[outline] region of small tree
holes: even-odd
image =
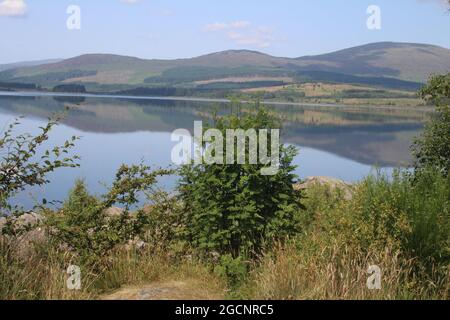
[[[418,171],[426,167],[431,167],[436,168],[445,175],[448,175],[450,168],[450,109],[449,105],[450,97],[450,73],[443,75],[433,76],[427,85],[421,90],[420,94],[422,98],[436,106],[436,111],[431,120],[426,125],[423,133],[415,139],[412,147],[412,151],[414,158],[414,166]]]
[[[41,186],[48,183],[47,175],[57,169],[65,167],[75,167],[79,166],[77,162],[78,156],[69,156],[69,152],[74,146],[74,142],[79,138],[74,136],[60,145],[47,150],[42,146],[49,138],[49,134],[53,127],[58,124],[60,117],[56,115],[49,119],[47,124],[40,128],[40,133],[34,136],[30,134],[24,134],[14,135],[14,130],[20,123],[20,117],[14,120],[0,138],[0,152],[1,156],[0,165],[0,214],[7,215],[15,214],[19,215],[24,212],[19,206],[10,204],[10,199],[19,192],[33,186]]]
[[[282,238],[294,232],[296,225],[296,216],[300,208],[300,193],[294,190],[293,186],[297,178],[293,172],[295,168],[291,163],[296,153],[295,148],[291,146],[287,147],[280,145],[280,166],[278,172],[274,175],[262,175],[261,170],[265,165],[258,164],[228,164],[206,164],[191,164],[183,166],[180,171],[179,193],[184,206],[183,210],[186,240],[196,247],[206,250],[213,250],[223,253],[230,253],[236,256],[242,251],[259,250],[264,241],[269,241],[276,238]],[[227,129],[268,129],[279,128],[279,123],[262,108],[258,108],[256,114],[233,115],[221,117],[215,117],[213,127],[220,130],[225,138]],[[262,146],[258,142],[258,149]]]
[[[76,252],[82,263],[89,264],[95,263],[101,258],[107,256],[116,245],[125,243],[139,235],[143,229],[149,222],[143,208],[133,213],[130,212],[139,201],[140,195],[147,193],[151,194],[159,176],[170,174],[170,170],[159,170],[153,171],[147,166],[141,164],[129,166],[122,165],[117,172],[115,180],[107,193],[100,199],[89,194],[83,181],[77,181],[60,211],[47,213],[47,221],[52,237],[61,243],[67,245]],[[107,210],[114,205],[121,206],[124,210],[115,215],[108,215]]]

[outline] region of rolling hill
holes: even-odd
[[[62,59],[46,59],[46,60],[26,61],[13,63],[5,64],[0,64],[0,71],[1,71],[23,67],[32,66],[36,66],[46,64],[54,63],[64,60]]]
[[[251,82],[257,87],[272,83],[276,85],[288,82],[317,81],[347,83],[361,83],[367,85],[414,90],[433,73],[442,73],[450,71],[450,49],[423,44],[383,42],[360,46],[322,55],[293,58],[274,57],[260,52],[245,50],[231,50],[209,54],[189,59],[163,60],[149,60],[132,57],[107,54],[88,54],[60,61],[30,66],[22,66],[11,68],[0,72],[0,82],[31,83],[47,88],[51,88],[57,85],[74,83],[85,85],[90,91],[105,91],[124,90],[143,87],[172,87],[191,88],[212,86],[208,83],[216,83],[213,87],[220,87],[217,82],[232,88],[231,83]]]
[[[315,56],[303,57],[296,59],[302,67],[307,70],[336,72],[339,73],[363,76],[390,77],[408,81],[425,82],[432,73],[441,73],[450,71],[450,50],[445,48],[431,45],[407,43],[379,42],[347,49],[327,54]]]

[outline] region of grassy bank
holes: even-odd
[[[225,255],[213,257],[188,248],[188,244],[166,238],[166,243],[145,238],[147,245],[139,250],[128,246],[119,246],[94,262],[82,266],[82,290],[72,291],[66,289],[66,267],[71,264],[81,264],[75,252],[66,250],[50,239],[37,243],[25,254],[17,244],[17,239],[2,238],[0,250],[0,299],[96,299],[123,286],[152,284],[160,281],[180,279],[194,279],[201,290],[217,292],[228,298],[273,299],[448,299],[449,287],[450,182],[448,178],[429,172],[416,177],[400,173],[390,180],[384,177],[369,177],[354,187],[352,200],[344,200],[343,191],[317,184],[306,191],[306,198],[302,200],[305,208],[297,213],[298,229],[295,235],[267,247],[256,255],[229,256]],[[381,273],[381,290],[369,290],[366,285],[369,265],[379,265]],[[160,222],[159,230],[167,227]]]

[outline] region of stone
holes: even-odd
[[[0,236],[2,233],[2,231],[7,222],[7,219],[4,217],[0,217]]]
[[[34,212],[29,212],[31,213],[26,213],[16,218],[14,222],[14,227],[17,228],[32,228],[39,224],[43,222],[44,218],[43,216]]]
[[[297,184],[293,187],[297,190],[306,190],[317,184],[323,186],[327,186],[333,191],[338,189],[342,192],[344,200],[351,200],[353,197],[353,190],[352,185],[342,180],[330,177],[318,176],[312,176],[314,177],[309,177],[305,179],[302,183]]]
[[[111,207],[107,209],[105,209],[104,214],[109,217],[117,217],[121,216],[124,212],[124,209],[116,207]]]

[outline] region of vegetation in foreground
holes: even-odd
[[[282,169],[277,176],[267,177],[255,174],[259,168],[250,166],[202,165],[184,167],[180,172],[179,197],[172,197],[156,188],[157,176],[172,173],[164,170],[152,171],[144,165],[121,166],[112,185],[104,197],[96,198],[89,194],[84,183],[79,181],[60,209],[50,209],[46,202],[35,209],[40,218],[33,226],[27,222],[31,214],[9,205],[10,197],[28,185],[43,184],[47,173],[60,167],[76,165],[76,160],[67,155],[73,145],[70,141],[61,149],[45,152],[43,158],[36,160],[36,151],[47,138],[47,131],[37,137],[24,136],[22,140],[11,139],[12,129],[0,141],[1,150],[10,150],[0,167],[2,194],[1,210],[10,214],[4,219],[0,241],[0,298],[8,299],[96,299],[125,285],[139,285],[174,279],[190,279],[202,288],[219,294],[211,296],[248,299],[448,299],[450,274],[450,179],[448,173],[448,120],[449,76],[434,77],[421,94],[438,105],[438,112],[422,136],[415,143],[416,167],[414,172],[398,171],[392,177],[372,176],[349,188],[352,196],[348,197],[342,188],[316,184],[303,191],[295,187],[296,181],[291,163],[293,149],[282,147]],[[262,109],[253,114],[218,118],[215,127],[237,126],[264,128],[274,126],[273,118]],[[68,265],[79,265],[82,271],[82,286],[80,291],[69,291],[66,287]],[[366,285],[369,265],[378,265],[382,271],[381,290],[369,290]],[[136,211],[133,207],[143,195],[152,204]],[[15,148],[5,148],[21,141]],[[124,209],[111,210],[114,205]],[[31,152],[34,156],[22,158]],[[270,188],[259,188],[266,185],[274,186]],[[429,138],[442,135],[441,139]]]

